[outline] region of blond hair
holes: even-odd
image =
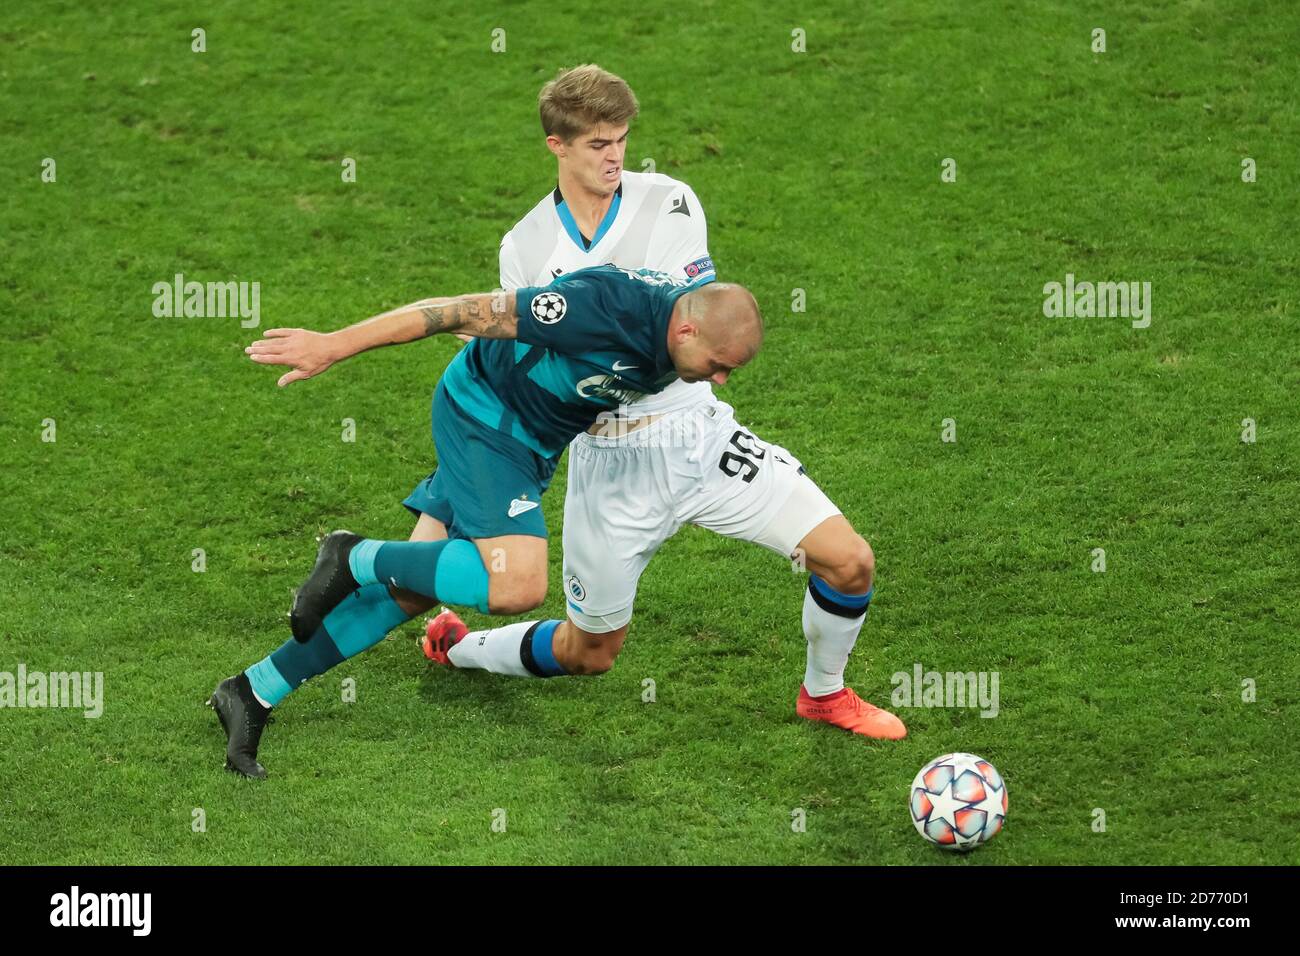
[[[563,70],[540,90],[538,101],[541,124],[546,135],[554,135],[569,143],[578,135],[600,124],[619,126],[635,117],[640,109],[637,100],[626,81],[594,64],[586,64],[567,70]]]

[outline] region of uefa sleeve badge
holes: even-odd
[[[530,307],[533,317],[539,322],[545,324],[553,324],[559,321],[565,316],[567,309],[567,304],[563,295],[553,292],[543,292],[538,294],[532,299]]]

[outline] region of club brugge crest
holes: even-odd
[[[532,314],[536,320],[544,324],[554,324],[563,318],[567,310],[567,304],[563,295],[553,292],[542,292],[533,297],[530,307]]]
[[[585,589],[577,577],[571,574],[567,580],[566,585],[571,595],[575,600],[580,601],[584,600],[586,596]]]

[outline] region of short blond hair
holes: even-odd
[[[568,143],[582,133],[602,123],[617,126],[630,121],[640,111],[637,99],[628,85],[623,79],[593,64],[585,64],[561,72],[543,87],[538,98],[541,124],[546,135],[554,135]]]

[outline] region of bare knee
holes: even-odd
[[[546,595],[546,579],[543,575],[540,579],[533,577],[502,581],[493,577],[489,593],[489,613],[503,615],[523,614],[536,608],[544,602]]]
[[[846,547],[833,566],[825,576],[827,583],[836,590],[846,594],[864,594],[872,588],[874,581],[875,564],[874,553],[868,543],[859,535],[854,534],[852,543]]]

